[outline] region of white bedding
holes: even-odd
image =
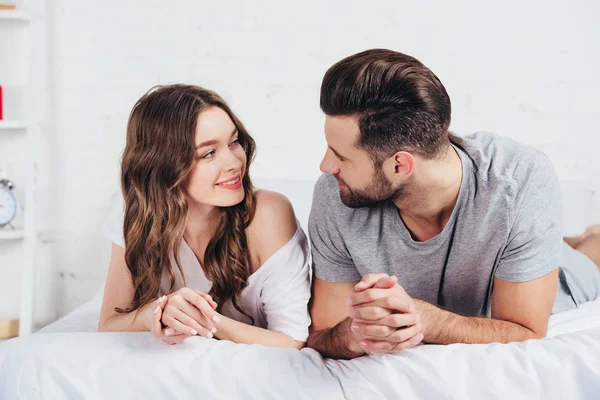
[[[0,400],[25,399],[305,399],[490,399],[600,399],[600,299],[583,305],[578,309],[550,317],[549,339],[510,344],[433,346],[425,345],[394,355],[364,357],[350,361],[324,360],[311,348],[300,351],[234,344],[230,342],[194,337],[177,346],[167,346],[152,338],[149,333],[96,333],[101,297],[93,300],[34,335],[0,343]],[[298,218],[306,230],[313,183],[285,181],[262,181],[260,186],[283,192],[293,202]],[[591,218],[586,214],[587,194],[569,188],[565,202],[567,233],[580,234]]]
[[[229,342],[193,337],[176,346],[164,345],[146,333],[95,333],[100,301],[98,297],[35,335],[0,343],[0,399],[149,399],[153,398],[186,399],[362,399],[480,399],[499,398],[522,399],[600,399],[600,300],[588,303],[575,310],[552,316],[549,338],[511,344],[433,346],[425,345],[394,355],[364,357],[350,361],[323,360],[318,353],[310,349],[300,351],[269,348],[257,345],[239,345]]]

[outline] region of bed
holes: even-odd
[[[216,399],[474,399],[508,398],[515,399],[600,399],[600,299],[584,304],[577,309],[551,316],[548,338],[521,343],[478,345],[423,345],[397,354],[362,357],[351,361],[324,359],[312,349],[295,350],[270,348],[258,345],[243,345],[199,337],[188,338],[181,345],[169,346],[157,341],[148,333],[97,333],[96,329],[101,300],[100,291],[94,298],[73,312],[31,336],[0,342],[0,399],[135,399],[139,398]],[[310,202],[311,185],[268,185],[288,195],[294,205]],[[304,226],[308,215],[308,207],[300,207],[298,217]]]

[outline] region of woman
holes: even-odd
[[[125,211],[117,210],[107,221],[105,232],[113,242],[98,331],[136,331],[149,330],[157,337],[170,344],[180,343],[187,337],[196,335],[242,343],[301,348],[308,337],[309,316],[307,306],[310,295],[309,268],[309,250],[306,236],[296,221],[292,207],[288,200],[278,193],[254,190],[249,174],[256,144],[225,102],[215,93],[195,86],[171,85],[152,89],[134,104],[127,127],[127,139],[121,167],[121,182]]]

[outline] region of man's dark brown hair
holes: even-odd
[[[435,74],[415,58],[399,52],[383,49],[372,49],[348,57],[336,63],[326,72],[321,85],[320,105],[323,112],[331,116],[352,116],[357,118],[360,132],[356,145],[369,151],[375,164],[380,167],[383,161],[398,151],[409,151],[431,159],[443,154],[449,144],[448,128],[450,124],[451,106],[449,97],[444,87]]]

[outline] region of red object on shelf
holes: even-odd
[[[4,119],[3,118],[3,103],[2,99],[3,99],[2,87],[0,84],[0,120]]]

